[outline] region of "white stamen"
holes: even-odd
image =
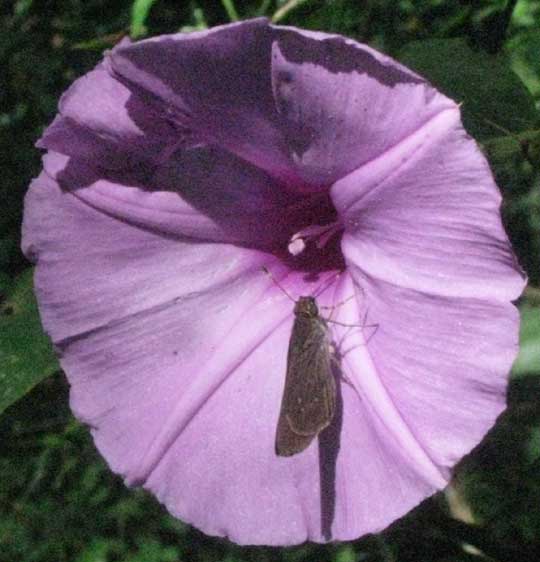
[[[288,245],[288,250],[291,255],[296,256],[303,252],[306,246],[306,243],[313,239],[318,249],[323,248],[334,234],[343,228],[342,224],[338,222],[334,222],[326,225],[312,225],[307,227],[296,233],[292,236]]]

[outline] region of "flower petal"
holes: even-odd
[[[282,137],[272,94],[270,64],[271,29],[266,20],[262,18],[219,27],[203,32],[156,37],[113,51],[110,56],[110,65],[116,75],[159,98],[176,122],[193,130],[208,143],[217,144],[286,181],[292,174]]]
[[[365,407],[354,390],[338,381],[340,395],[337,414],[332,425],[302,454],[288,458],[276,457],[274,450],[275,431],[284,378],[286,349],[290,335],[291,321],[281,326],[259,345],[203,407],[179,436],[150,476],[147,485],[171,510],[173,514],[214,535],[224,535],[241,544],[291,545],[306,541],[349,540],[370,532],[378,531],[419,503],[434,488],[405,464],[396,471],[396,461],[401,460],[382,426]]]
[[[524,278],[517,264],[501,222],[499,210],[501,198],[485,159],[461,127],[457,110],[448,110],[438,115],[416,132],[378,158],[357,169],[331,187],[332,198],[346,226],[342,244],[343,256],[370,276],[399,286],[436,295],[509,301],[518,298],[524,286]]]
[[[422,79],[396,62],[363,45],[337,36],[269,25],[261,19],[216,28],[205,32],[158,37],[117,49],[110,54],[110,66],[117,75],[163,100],[178,123],[195,131],[206,142],[218,144],[299,189],[307,190],[320,189],[376,156],[412,132],[437,113],[456,104],[437,92]],[[403,99],[411,110],[403,113]]]
[[[328,185],[365,163],[380,155],[413,132],[436,114],[456,104],[436,91],[421,78],[395,61],[366,46],[340,36],[309,32],[292,28],[276,28],[272,52],[272,74],[274,95],[291,157],[302,178],[313,185]]]
[[[508,374],[518,349],[519,314],[512,304],[486,299],[433,296],[366,276],[359,268],[353,267],[351,272],[363,295],[369,324],[374,325],[367,343],[367,349],[385,393],[384,400],[379,400],[370,390],[370,381],[357,369],[355,383],[366,394],[366,400],[384,423],[390,421],[387,412],[401,416],[401,424],[417,443],[406,443],[398,433],[394,436],[410,459],[415,448],[420,447],[435,466],[448,477],[453,466],[479,442],[505,407],[505,397]],[[351,364],[364,349],[354,349],[345,360]],[[416,463],[419,475],[425,472],[422,466]]]
[[[293,198],[263,172],[229,154],[214,148],[201,146],[180,151],[166,162],[155,168],[152,174],[145,178],[130,176],[123,171],[103,173],[104,171],[88,165],[86,161],[69,158],[55,153],[48,153],[44,158],[44,168],[63,188],[94,207],[117,217],[169,235],[235,243],[256,248],[269,248],[287,244],[292,226],[288,225],[285,207]]]
[[[433,488],[408,467],[395,471],[395,447],[384,439],[384,427],[367,412],[356,391],[338,382],[342,404],[329,432],[301,455],[286,459],[275,456],[274,439],[286,367],[286,352],[292,324],[292,304],[262,271],[262,263],[279,272],[280,266],[266,254],[222,244],[189,243],[144,230],[92,208],[69,192],[63,192],[47,174],[35,180],[27,197],[24,230],[24,250],[37,261],[36,286],[44,325],[55,343],[71,385],[71,405],[76,415],[91,426],[95,442],[113,469],[132,484],[141,484],[155,492],[171,512],[211,534],[225,535],[242,544],[295,544],[308,540],[348,539],[382,528],[416,504]],[[301,287],[295,276],[291,285]]]
[[[105,324],[113,324],[122,318],[137,315],[147,309],[152,309],[176,302],[180,296],[228,282],[232,283],[239,270],[253,267],[247,257],[258,254],[223,244],[197,244],[190,240],[172,237],[115,219],[91,207],[71,193],[63,192],[50,177],[43,173],[33,184],[26,197],[23,230],[23,249],[28,256],[39,263],[36,274],[36,286],[39,294],[43,324],[55,343],[92,332]]]
[[[177,146],[183,138],[183,133],[168,120],[164,111],[159,109],[153,100],[129,88],[110,75],[102,63],[97,68],[75,81],[61,99],[59,106],[59,114],[47,129],[38,143],[39,147],[48,149],[94,162],[104,168],[116,169],[147,165],[161,158],[167,153],[168,147]]]

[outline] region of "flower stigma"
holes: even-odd
[[[303,252],[305,250],[307,242],[314,242],[317,249],[323,249],[334,234],[336,234],[343,229],[343,225],[338,220],[331,223],[324,225],[311,225],[299,231],[292,236],[288,245],[288,250],[291,255],[296,256]]]

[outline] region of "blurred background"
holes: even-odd
[[[284,561],[387,562],[540,561],[540,111],[540,0],[497,1],[477,0],[292,0],[192,0],[2,0],[0,10],[0,562],[200,562]],[[46,337],[42,334],[32,290],[32,269],[19,250],[23,197],[31,179],[40,171],[40,153],[33,145],[56,112],[59,97],[71,82],[95,66],[104,52],[125,36],[140,38],[164,33],[183,32],[262,15],[284,24],[344,34],[379,49],[418,71],[462,106],[464,125],[486,153],[504,197],[503,218],[519,260],[529,277],[529,285],[519,304],[522,317],[521,352],[511,375],[507,411],[480,446],[458,465],[454,482],[447,491],[428,500],[383,533],[353,542],[325,546],[311,545],[289,548],[238,547],[222,539],[209,538],[171,517],[147,493],[126,489],[97,455],[87,431],[69,412],[67,385]]]

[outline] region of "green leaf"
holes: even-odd
[[[526,448],[526,458],[529,463],[537,462],[540,458],[540,427],[538,426],[532,428],[529,440],[528,440]]]
[[[164,545],[154,538],[143,538],[145,537],[135,540],[138,544],[138,552],[127,558],[126,562],[175,562],[179,560],[179,553],[177,547]]]
[[[26,17],[33,3],[33,0],[17,0],[13,7],[13,12],[16,17],[21,18]]]
[[[75,560],[75,562],[106,562],[112,558],[121,548],[121,544],[120,541],[108,538],[98,537],[94,537],[90,543],[91,544],[84,545],[83,549],[79,554]]]
[[[34,270],[28,269],[16,279],[12,291],[6,291],[7,296],[0,306],[0,413],[28,392],[39,382],[59,369],[58,361],[55,357],[49,340],[42,330],[33,290],[32,275]]]
[[[121,40],[127,33],[123,30],[117,32],[104,35],[75,43],[70,47],[74,50],[91,51],[97,51],[101,52],[112,47],[121,41]]]
[[[351,545],[347,545],[340,548],[336,553],[335,560],[337,562],[354,562],[358,559],[354,549]]]
[[[233,0],[221,0],[221,2],[225,10],[230,21],[237,21],[240,19],[238,13],[234,4]]]
[[[194,5],[191,15],[191,19],[189,23],[185,25],[180,27],[180,31],[186,33],[195,31],[199,31],[209,28],[205,18],[204,13],[202,9]]]
[[[515,134],[508,131],[504,135],[488,139],[483,144],[490,158],[490,163],[493,159],[494,162],[505,161],[517,155],[528,160],[533,165],[540,166],[540,129],[534,130],[526,130]]]
[[[526,304],[521,307],[520,351],[518,357],[513,367],[513,375],[517,377],[529,374],[536,374],[540,373],[540,308]]]
[[[501,135],[492,123],[514,132],[537,127],[539,119],[532,96],[513,70],[503,54],[495,55],[470,48],[464,39],[456,39],[440,39],[411,42],[401,50],[399,60],[429,80],[432,84],[457,102],[462,104],[462,114],[465,127],[472,136],[479,140]]]
[[[147,31],[145,25],[149,13],[152,6],[157,0],[134,0],[132,6],[131,13],[130,36],[134,39],[145,35]]]

